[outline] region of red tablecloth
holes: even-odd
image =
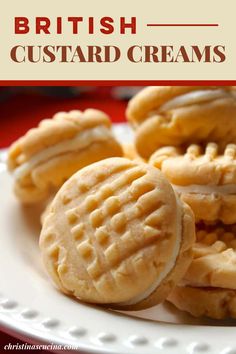
[[[50,117],[55,113],[59,111],[66,111],[74,109],[78,109],[83,110],[87,108],[94,108],[104,110],[111,118],[113,122],[122,122],[125,118],[125,108],[127,104],[125,101],[116,100],[110,96],[109,89],[105,90],[103,88],[102,92],[96,92],[96,94],[83,94],[75,98],[64,99],[60,98],[54,98],[32,94],[22,94],[11,96],[0,102],[0,149],[8,146],[16,139],[25,133],[30,128],[37,125],[39,121],[46,117]],[[0,331],[0,352],[3,351],[4,345],[22,343],[21,341],[10,336]],[[37,353],[42,353],[42,351],[37,351]],[[0,99],[1,97],[1,90],[0,92]]]
[[[30,94],[25,95],[21,94],[7,98],[2,102],[0,102],[0,148],[9,146],[14,140],[25,133],[30,128],[37,125],[39,121],[46,117],[50,117],[55,113],[59,111],[66,111],[76,109],[83,110],[87,108],[94,108],[104,110],[111,118],[113,122],[121,122],[125,120],[125,108],[127,103],[124,101],[116,100],[109,95],[109,91],[103,91],[99,94],[99,90],[97,94],[83,94],[75,98],[66,99],[62,98],[54,98]]]

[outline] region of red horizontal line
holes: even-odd
[[[210,24],[208,23],[202,24],[197,23],[193,24],[195,23],[181,24],[182,23],[178,24],[172,24],[174,23],[170,24],[164,24],[150,23],[152,24],[147,24],[148,27],[217,27],[220,25],[218,24]]]
[[[236,80],[0,80],[0,86],[147,86],[151,85],[166,86],[199,86],[197,85],[206,86],[212,85],[215,86],[219,85],[222,86],[236,86]]]

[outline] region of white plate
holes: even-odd
[[[98,307],[85,305],[60,293],[53,287],[48,278],[41,263],[38,246],[38,238],[40,230],[39,218],[40,212],[39,208],[22,208],[12,193],[12,180],[6,171],[5,164],[0,160],[0,248],[1,252],[0,263],[0,319],[3,330],[17,337],[34,343],[39,342],[54,343],[76,347],[85,353],[154,354],[162,353],[169,354],[201,353],[208,354],[236,354],[235,321],[210,321],[206,319],[198,320],[176,310],[170,304],[164,304],[141,312],[120,313],[103,309]],[[115,132],[125,142],[130,139],[130,133],[125,125],[116,125]]]

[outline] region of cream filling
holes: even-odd
[[[180,193],[184,193],[203,194],[211,194],[216,193],[228,195],[226,194],[236,194],[236,184],[220,185],[195,185],[181,186],[172,184],[173,189],[177,192]]]
[[[112,134],[108,127],[103,126],[99,126],[94,128],[88,129],[79,133],[72,139],[63,141],[53,146],[47,148],[41,151],[20,166],[15,169],[13,173],[14,178],[17,179],[21,178],[26,175],[36,166],[54,157],[63,153],[68,153],[77,150],[83,149],[87,147],[95,141],[102,141],[112,137]]]
[[[205,102],[210,100],[214,100],[220,98],[228,97],[230,95],[225,90],[221,89],[216,89],[214,90],[199,90],[187,93],[176,97],[170,100],[161,106],[159,109],[160,112],[163,112],[174,109],[184,106]]]
[[[177,225],[176,239],[171,259],[170,260],[166,265],[166,266],[163,271],[152,285],[146,290],[141,294],[125,302],[118,303],[119,306],[123,306],[134,305],[149,297],[159,286],[161,283],[166,277],[174,267],[178,256],[181,244],[182,238],[182,207],[177,200],[177,217],[176,221]]]

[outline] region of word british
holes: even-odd
[[[43,34],[47,35],[54,34],[62,34],[66,33],[75,34],[79,34],[82,32],[91,35],[98,33],[107,34],[105,35],[111,34],[115,32],[122,35],[128,32],[132,34],[136,34],[136,17],[132,17],[128,19],[125,17],[120,17],[118,21],[116,21],[111,17],[103,17],[99,19],[95,19],[94,17],[83,18],[85,17],[68,17],[66,18],[58,17],[53,21],[47,17],[36,17],[34,21],[30,21],[27,17],[15,17],[15,21],[14,30],[15,34]]]

